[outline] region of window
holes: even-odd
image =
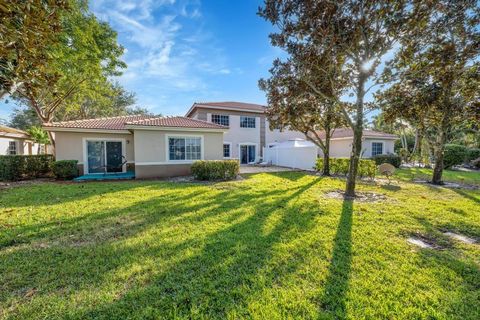
[[[381,154],[383,154],[383,143],[381,142],[372,142],[372,157]]]
[[[223,157],[226,158],[230,158],[230,144],[223,144]]]
[[[243,128],[255,128],[255,125],[256,121],[255,117],[241,116],[240,119],[240,127]]]
[[[17,153],[17,142],[15,141],[9,141],[9,155],[16,155]]]
[[[213,116],[212,114],[212,122],[217,124],[225,126],[229,126],[229,116],[227,115],[218,115],[214,114]]]
[[[168,139],[169,155],[169,160],[201,160],[201,137],[171,137]]]

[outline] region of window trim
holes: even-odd
[[[166,134],[165,137],[165,159],[167,163],[184,164],[190,164],[198,160],[204,160],[204,136],[202,135],[195,135],[181,134],[175,135],[177,134]],[[169,146],[169,138],[200,138],[200,149],[201,157],[200,159],[190,160],[172,160],[170,159]]]
[[[240,128],[245,129],[256,129],[257,127],[257,117],[253,116],[240,116]],[[254,119],[254,126],[252,127],[246,127],[242,126],[242,118],[250,118]]]
[[[219,114],[211,114],[211,116],[210,118],[212,123],[214,123],[228,127],[229,127],[230,123],[230,117],[229,115]],[[218,116],[220,120],[221,117],[226,117],[227,121],[226,120],[227,124],[225,124],[221,123],[221,121],[217,122],[213,121],[214,116]]]
[[[223,142],[222,149],[222,154],[224,159],[231,159],[232,157],[232,143],[230,142]],[[229,157],[225,157],[224,155],[224,151],[223,149],[224,145],[229,145]]]
[[[124,138],[98,138],[94,137],[92,138],[88,137],[84,137],[83,139],[82,137],[83,148],[83,170],[84,174],[98,174],[102,175],[105,173],[89,173],[88,162],[88,141],[105,141],[105,149],[106,147],[106,142],[121,142],[122,144],[122,155],[124,155],[126,159],[127,158],[126,149],[126,139]],[[126,164],[122,166],[122,173],[126,172],[127,171]],[[110,174],[114,174],[112,173],[106,173],[107,175]],[[78,164],[82,164],[82,163],[79,162]],[[105,156],[106,158],[106,154],[105,152]]]
[[[385,154],[385,142],[383,141],[371,141],[370,148],[371,146],[371,157],[373,157],[377,155]],[[382,153],[373,155],[373,145],[374,143],[378,143],[382,145]]]
[[[16,155],[20,154],[18,152],[18,145],[19,145],[18,141],[14,140],[10,140],[9,142],[8,151],[8,155]],[[12,150],[11,145],[12,147],[12,142],[14,146],[14,150]],[[11,152],[14,151],[14,153]]]

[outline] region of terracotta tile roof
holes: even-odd
[[[171,127],[199,128],[212,129],[226,129],[227,127],[204,121],[181,117],[154,117],[147,115],[130,115],[124,116],[102,118],[70,121],[48,123],[43,126],[47,128],[61,128],[84,129],[116,130],[128,130],[127,125],[146,126]]]
[[[363,137],[368,138],[377,138],[392,139],[396,139],[399,137],[396,135],[382,132],[364,129],[363,132]],[[336,129],[335,129],[333,134],[331,138],[333,139],[346,138],[353,137],[353,130],[349,128],[338,128]],[[319,131],[318,133],[320,137],[320,138],[324,139],[325,137],[325,132],[323,131]]]
[[[30,137],[28,133],[22,130],[21,130],[14,128],[0,125],[0,137],[4,137],[17,138],[29,139]]]
[[[205,121],[184,117],[176,116],[174,117],[160,117],[140,120],[127,122],[126,125],[141,126],[172,127],[196,128],[215,129],[228,129],[228,127]]]
[[[242,111],[251,112],[259,112],[263,113],[266,107],[262,105],[256,104],[239,102],[229,101],[223,102],[195,102],[185,116],[189,116],[195,108],[209,108],[222,109]]]

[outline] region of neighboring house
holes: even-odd
[[[30,137],[27,132],[17,129],[5,126],[0,126],[0,155],[27,155],[36,154],[37,150],[36,146],[30,139]]]
[[[140,115],[124,116],[52,123],[44,125],[44,129],[54,133],[55,139],[55,150],[56,160],[78,160],[80,173],[87,174],[125,172],[134,169],[136,178],[163,177],[185,175],[189,174],[191,165],[195,160],[214,160],[223,158],[223,134],[227,131],[227,127],[204,121],[183,117],[155,117]]]
[[[279,142],[297,138],[304,138],[303,134],[299,132],[287,130],[269,129],[269,124],[265,114],[265,106],[256,104],[236,102],[204,102],[200,103],[194,103],[185,116],[196,119],[227,126],[229,130],[225,132],[223,141],[224,158],[238,158],[242,164],[257,162],[263,157],[263,148],[275,142]]]
[[[361,158],[370,158],[380,154],[394,154],[394,143],[399,137],[395,135],[371,130],[364,130],[363,132]],[[330,151],[330,157],[336,158],[345,157],[349,157],[352,149],[353,137],[353,130],[348,128],[338,128],[334,130],[331,138]],[[319,132],[319,136],[323,139],[325,136],[325,132]],[[320,150],[319,155],[323,154]]]

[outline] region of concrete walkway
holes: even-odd
[[[261,166],[245,165],[241,165],[240,168],[240,174],[254,173],[273,172],[294,171],[299,171],[298,169],[294,169],[285,167],[271,166]]]

